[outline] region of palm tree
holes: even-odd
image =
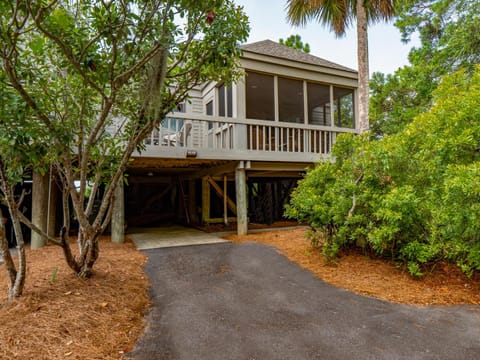
[[[374,23],[380,20],[387,20],[393,17],[395,12],[395,7],[397,0],[287,0],[287,18],[294,25],[304,25],[310,20],[315,20],[328,27],[339,37],[343,36],[346,30],[356,18],[357,30],[357,51],[359,75],[359,127],[361,132],[366,132],[369,128],[368,113],[369,89],[368,41],[368,34],[367,30],[368,24]]]

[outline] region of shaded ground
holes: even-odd
[[[145,270],[152,284],[151,293],[154,306],[147,317],[148,325],[145,335],[141,337],[133,352],[127,355],[137,360],[164,359],[206,359],[210,360],[281,359],[479,359],[480,311],[477,306],[421,307],[394,304],[355,294],[325,283],[279,254],[274,248],[253,243],[223,244],[145,250],[148,260]]]
[[[245,242],[252,241],[274,246],[292,261],[311,271],[317,276],[330,284],[362,294],[398,303],[423,305],[440,304],[480,304],[480,282],[478,278],[468,279],[456,265],[442,264],[436,266],[433,272],[428,274],[423,279],[414,279],[405,271],[386,261],[378,259],[371,259],[361,254],[351,253],[342,255],[340,259],[334,264],[327,264],[320,250],[311,246],[309,241],[305,237],[305,229],[289,230],[258,233],[244,236],[231,235],[226,238],[235,242]]]
[[[148,283],[143,271],[145,256],[134,249],[131,243],[119,245],[111,243],[108,239],[103,239],[100,244],[100,257],[95,266],[95,274],[90,280],[84,281],[75,276],[65,264],[60,247],[50,246],[34,251],[27,250],[28,271],[27,280],[23,297],[11,303],[5,303],[6,287],[7,282],[3,264],[0,268],[0,359],[119,359],[123,352],[129,351],[144,329],[144,315],[149,305],[147,290]],[[56,268],[56,279],[51,280]]]

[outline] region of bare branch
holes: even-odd
[[[96,196],[99,187],[101,176],[101,171],[97,171],[95,175],[95,180],[90,194],[88,203],[85,211],[85,215],[88,217],[91,213],[92,212]],[[101,164],[98,165],[101,166]]]
[[[61,245],[61,242],[57,239],[49,235],[34,224],[21,212],[17,210],[17,214],[16,214],[21,222],[23,223],[38,234],[45,238],[49,241],[57,245]]]
[[[111,220],[113,212],[113,204],[110,204],[109,208],[108,209],[107,213],[103,222],[101,226],[101,231],[99,232],[103,233],[106,229]]]

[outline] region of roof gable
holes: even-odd
[[[312,55],[294,49],[267,39],[265,40],[249,44],[245,44],[241,46],[241,50],[273,57],[282,58],[288,60],[312,65],[316,65],[334,69],[357,73],[357,71],[349,68]]]

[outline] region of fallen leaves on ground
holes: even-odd
[[[433,271],[420,279],[414,279],[405,271],[397,267],[391,262],[380,259],[373,259],[358,253],[344,253],[335,263],[327,263],[320,249],[312,247],[309,240],[305,236],[306,228],[298,228],[293,230],[284,230],[249,234],[244,236],[230,235],[225,238],[235,242],[242,242],[251,241],[273,246],[293,262],[310,271],[327,283],[361,294],[397,303],[421,305],[427,305],[480,304],[480,282],[476,279],[470,279],[464,275],[458,267],[451,264],[441,263],[435,267]]]
[[[7,283],[4,265],[0,268],[0,297],[2,297],[0,311],[0,359],[7,359],[118,359],[132,348],[144,328],[144,315],[149,306],[148,282],[143,271],[146,257],[135,249],[132,243],[117,244],[111,243],[109,238],[105,237],[100,242],[100,256],[95,265],[93,278],[86,280],[79,279],[67,266],[60,248],[52,245],[35,251],[27,250],[27,260],[28,272],[23,296],[12,302],[6,301]]]

